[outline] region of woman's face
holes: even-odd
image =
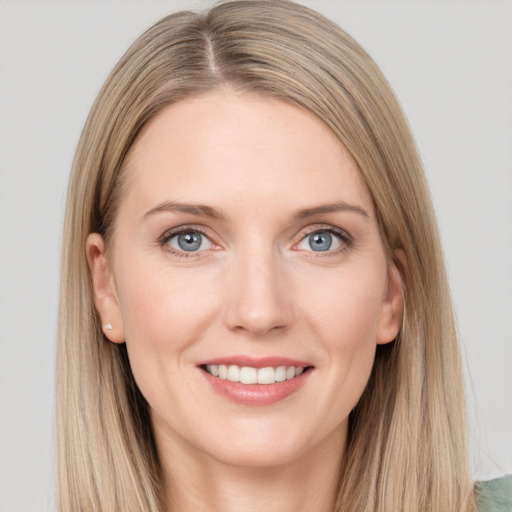
[[[126,342],[134,378],[149,404],[158,446],[169,453],[192,453],[239,465],[269,466],[305,457],[321,450],[342,450],[349,415],[362,393],[371,372],[376,345],[394,340],[401,321],[402,300],[398,272],[387,263],[371,198],[353,158],[325,125],[314,116],[284,101],[226,91],[181,101],[163,110],[145,129],[130,151],[125,170],[125,187],[119,207],[110,251],[106,255],[100,235],[90,235],[87,250],[95,287],[96,304],[104,324],[111,323],[113,328],[104,332],[113,342]]]

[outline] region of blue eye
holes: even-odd
[[[177,251],[194,252],[211,248],[211,243],[205,235],[196,230],[189,230],[171,236],[165,243]]]
[[[331,232],[327,230],[317,230],[304,237],[298,245],[299,248],[305,250],[310,250],[316,252],[325,252],[335,250],[342,246],[343,242],[347,242],[341,234]]]
[[[314,251],[325,251],[330,250],[333,242],[333,238],[330,233],[322,232],[318,232],[313,234],[308,237],[309,247]]]

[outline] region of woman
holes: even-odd
[[[58,363],[58,476],[60,510],[286,510],[449,511],[474,510],[472,485],[467,468],[462,381],[456,335],[435,221],[415,146],[395,98],[375,64],[346,33],[316,13],[290,2],[243,1],[220,4],[205,15],[179,13],[163,19],[138,39],[112,72],[95,102],[77,149],[69,190],[65,229]]]

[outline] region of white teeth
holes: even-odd
[[[286,380],[286,373],[287,375],[286,367],[284,366],[280,366],[276,368],[275,373],[275,379],[277,382],[281,382]]]
[[[256,368],[248,367],[242,367],[240,371],[240,382],[244,384],[255,384],[258,382],[257,377],[257,373],[258,373]]]
[[[274,368],[270,367],[266,367],[268,368],[262,368],[258,369],[258,384],[271,384],[275,383],[275,373]]]
[[[234,382],[240,382],[240,369],[238,366],[234,365],[230,365],[228,368],[227,375],[227,380]]]
[[[234,382],[239,382],[243,384],[273,384],[276,382],[281,382],[295,378],[302,374],[304,370],[304,367],[284,366],[259,368],[247,367],[240,367],[236,365],[206,365],[207,372],[216,377]]]
[[[226,379],[227,377],[227,366],[225,365],[219,365],[218,368],[219,375],[217,376],[222,379]]]

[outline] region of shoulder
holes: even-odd
[[[512,512],[512,475],[508,475],[503,477],[487,481],[477,482],[475,487],[477,496],[477,508],[478,512]]]

